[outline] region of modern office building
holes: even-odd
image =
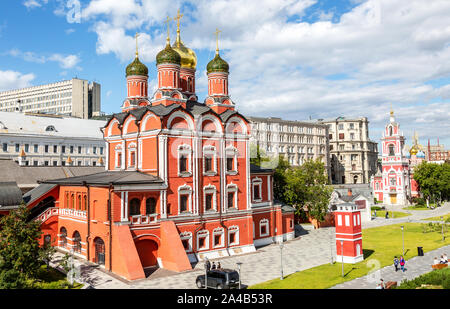
[[[378,156],[377,143],[369,139],[369,122],[367,117],[348,119],[344,117],[339,117],[334,119],[318,119],[318,123],[328,126],[331,179],[333,184],[348,184],[369,183],[371,176],[376,174],[377,170],[377,158]]]
[[[107,121],[82,119],[57,115],[35,114],[16,112],[0,112],[0,158],[13,160],[24,166],[104,166],[106,151],[105,143],[100,127],[104,126]]]
[[[327,172],[329,168],[328,135],[328,126],[310,121],[296,121],[284,120],[280,118],[268,117],[270,118],[252,117],[247,117],[251,124],[251,143],[258,145],[268,156],[283,155],[293,167],[301,165],[308,159],[321,159],[325,164]]]
[[[100,114],[101,102],[101,88],[100,84],[94,82],[90,83],[86,80],[74,78],[73,79],[49,84],[19,89],[0,92],[0,111],[13,112],[17,111],[22,112],[36,113],[55,114],[63,115],[87,119]]]

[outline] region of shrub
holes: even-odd
[[[446,268],[447,269],[434,270],[428,273],[416,278],[412,280],[402,282],[397,288],[402,289],[412,289],[419,288],[423,285],[428,285],[441,286],[445,289],[450,289],[450,269]]]

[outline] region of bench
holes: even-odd
[[[397,286],[397,282],[393,281],[388,281],[385,285],[385,289],[391,289],[393,287]]]
[[[431,268],[436,269],[442,269],[448,267],[448,264],[435,264],[431,266],[433,267]]]

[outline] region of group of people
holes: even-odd
[[[448,264],[448,259],[446,254],[444,252],[443,256],[442,254],[440,259],[439,260],[436,256],[434,259],[434,263],[433,263],[434,265],[439,264]]]
[[[205,269],[208,271],[216,269],[222,269],[220,262],[218,262],[217,266],[213,261],[211,266],[210,260],[206,258],[205,261]]]
[[[406,270],[405,266],[406,262],[402,255],[399,260],[396,255],[394,258],[394,263],[395,271],[397,272],[399,269],[399,265],[400,267],[400,268],[403,272]]]

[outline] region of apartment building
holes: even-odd
[[[317,122],[326,125],[328,128],[331,180],[333,184],[354,184],[369,183],[371,176],[376,174],[378,153],[376,142],[370,140],[369,135],[369,122],[367,117],[353,118],[338,117],[334,119],[318,119]]]
[[[86,80],[74,78],[71,80],[25,88],[0,92],[0,111],[13,112],[17,111],[22,112],[34,113],[55,114],[69,116],[86,119],[99,115],[101,107],[101,85],[94,82],[90,83]]]

